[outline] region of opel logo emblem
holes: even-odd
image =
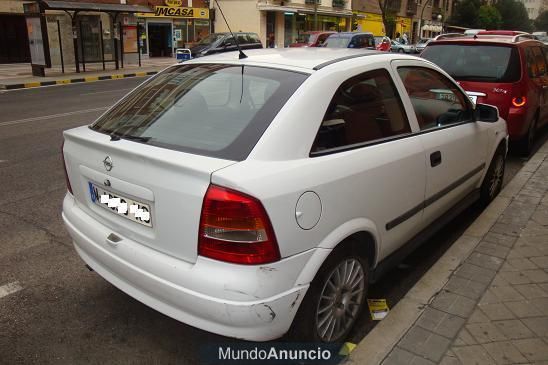
[[[113,167],[113,163],[111,157],[107,155],[103,161],[104,166],[106,170],[107,171],[111,171]]]

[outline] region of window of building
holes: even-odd
[[[448,79],[443,75],[432,69],[419,67],[399,67],[398,72],[408,93],[416,115],[419,126],[421,130],[433,129],[472,120],[473,112],[469,99]]]
[[[353,77],[342,83],[335,93],[329,105],[311,150],[312,153],[352,146],[358,147],[368,142],[381,140],[387,138],[406,134],[411,132],[410,127],[399,96],[388,72],[382,68]]]

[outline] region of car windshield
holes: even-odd
[[[439,66],[457,80],[466,81],[489,82],[503,82],[508,83],[520,80],[521,70],[519,56],[517,49],[512,47],[492,45],[442,44],[437,45],[432,43],[422,52],[421,57],[433,62]]]
[[[275,116],[289,98],[306,78],[306,74],[260,67],[222,64],[189,64],[170,67],[136,89],[93,124],[91,129],[108,134],[113,138],[122,138],[176,150],[237,161],[245,159]]]
[[[305,43],[307,44],[314,43],[317,37],[317,34],[301,33],[298,37],[296,41],[296,43]]]
[[[200,45],[210,45],[217,41],[226,35],[224,34],[210,34],[210,35],[203,39],[197,44]]]
[[[418,45],[422,45],[427,43],[431,40],[429,39],[420,39],[417,43]]]
[[[347,48],[351,40],[351,37],[330,36],[329,36],[324,44],[325,47],[332,48]]]

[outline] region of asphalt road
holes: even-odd
[[[66,190],[60,152],[63,130],[89,123],[108,107],[144,79],[123,79],[102,82],[6,92],[0,93],[0,233],[0,287],[10,283],[11,294],[0,291],[0,363],[71,363],[171,363],[200,364],[200,346],[206,343],[226,343],[236,341],[199,330],[173,320],[149,308],[113,287],[96,274],[87,270],[75,252],[60,218],[61,202]],[[404,263],[371,288],[371,297],[385,298],[392,307],[466,228],[480,212],[476,209],[469,209]],[[352,342],[358,341],[375,325],[364,315],[351,337]],[[523,160],[511,155],[508,164],[506,182],[521,167]]]

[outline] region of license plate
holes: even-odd
[[[152,213],[149,205],[133,199],[128,198],[119,194],[109,191],[98,185],[89,182],[89,189],[92,203],[107,210],[133,221],[149,227],[152,227],[151,215]]]
[[[468,95],[471,101],[475,104],[477,103],[477,96],[475,95]]]

